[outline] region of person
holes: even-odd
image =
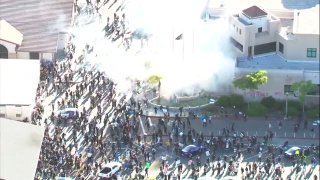
[[[270,120],[269,123],[269,129],[273,128],[272,127]]]
[[[282,126],[282,122],[280,120],[278,124],[279,130],[281,130]]]

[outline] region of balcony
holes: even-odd
[[[269,32],[267,31],[263,32],[257,33],[255,35],[255,38],[259,38],[269,36]]]

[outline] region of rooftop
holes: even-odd
[[[242,11],[244,15],[248,17],[249,18],[255,18],[263,16],[265,16],[268,14],[265,11],[254,5],[255,6],[248,7],[250,8],[245,9]]]
[[[23,40],[21,45],[17,51],[36,52],[56,52],[58,36],[58,32],[67,32],[71,26],[72,15],[73,7],[73,0],[5,0],[1,0],[0,7],[0,17],[5,20],[11,25],[23,34]]]
[[[1,19],[0,20],[0,40],[4,40],[18,45],[21,45],[23,39],[23,35],[16,29],[7,22],[5,20]]]
[[[255,57],[252,59],[243,58],[239,58],[237,62],[237,67],[240,68],[247,68],[266,69],[277,69],[298,70],[302,70],[319,71],[319,61],[307,61],[303,60],[299,61],[293,60],[286,60],[277,54],[269,54],[267,55]]]
[[[30,124],[7,119],[3,118],[0,118],[0,155],[1,159],[0,164],[0,179],[16,180],[19,179],[34,179],[35,174],[37,166],[43,138],[45,128],[43,127]]]
[[[6,105],[10,104],[19,105],[32,105],[35,101],[36,91],[40,77],[40,60],[12,59],[0,59],[0,105],[6,104]]]
[[[294,12],[293,31],[294,34],[319,34],[319,5],[315,6],[315,7],[308,9],[296,11]]]

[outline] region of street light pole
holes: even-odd
[[[285,93],[286,97],[286,101],[285,114],[285,118],[283,119],[287,120],[288,116],[288,97],[289,93],[287,92]]]

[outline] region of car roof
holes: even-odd
[[[107,167],[111,168],[116,165],[119,166],[121,166],[121,163],[117,162],[110,162],[106,164],[105,163],[104,168]]]
[[[77,108],[66,108],[61,111],[77,111]]]
[[[189,145],[185,147],[184,146],[183,150],[187,150],[199,147],[195,145]]]
[[[286,151],[292,151],[298,150],[302,149],[296,146],[290,148]]]

